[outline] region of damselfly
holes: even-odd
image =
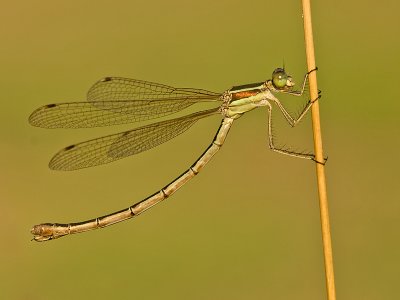
[[[34,226],[31,231],[35,241],[47,241],[67,235],[105,227],[131,218],[140,214],[170,196],[178,189],[200,172],[222,146],[233,122],[245,113],[259,107],[266,107],[268,111],[268,119],[269,147],[274,151],[296,157],[314,160],[314,155],[296,152],[274,146],[272,131],[272,104],[276,105],[291,126],[295,126],[305,115],[315,100],[309,100],[297,117],[293,117],[273,94],[281,93],[297,96],[302,96],[308,81],[309,71],[305,76],[300,90],[293,90],[294,84],[291,76],[287,75],[284,69],[278,67],[272,74],[272,79],[262,82],[233,87],[221,94],[201,89],[185,88],[176,88],[151,82],[115,77],[107,77],[94,84],[87,94],[87,102],[73,102],[46,105],[35,110],[28,119],[33,126],[48,128],[76,128],[104,126],[144,121],[162,117],[178,112],[198,102],[212,102],[219,103],[218,107],[193,113],[185,116],[155,123],[124,132],[106,136],[69,146],[58,152],[50,161],[49,168],[57,170],[73,170],[107,163],[151,149],[183,133],[197,121],[206,117],[218,114],[222,116],[222,122],[211,144],[189,169],[159,191],[139,202],[125,209],[95,219],[69,224],[45,223]]]

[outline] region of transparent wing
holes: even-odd
[[[34,126],[46,128],[82,128],[106,126],[144,121],[165,116],[182,110],[198,102],[202,102],[209,101],[213,102],[220,101],[221,94],[200,89],[184,88],[176,88],[160,84],[145,81],[115,77],[107,77],[95,83],[89,91],[87,97],[88,102],[76,102],[52,104],[43,106],[34,111],[29,118],[29,122]]]
[[[116,160],[148,150],[161,144],[181,134],[191,127],[197,120],[209,116],[219,113],[217,108],[191,114],[187,116],[160,122],[141,127],[128,131],[102,137],[77,144],[66,147],[57,153],[52,159],[49,164],[50,168],[56,170],[74,170],[109,163]]]
[[[117,77],[106,77],[95,83],[90,89],[87,94],[87,99],[89,102],[104,101],[137,100],[175,99],[179,98],[192,99],[198,99],[198,97],[204,98],[202,97],[214,99],[217,98],[222,94],[201,89],[187,88],[177,88],[157,83],[140,80]]]
[[[199,101],[218,100],[218,98],[203,97],[203,98],[198,97],[195,99],[173,99],[151,100],[106,101],[102,102],[77,102],[50,104],[39,108],[32,113],[29,119],[31,125],[44,128],[83,128],[107,126],[137,122],[148,120],[165,116],[175,113],[184,109]]]

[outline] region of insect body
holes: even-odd
[[[123,210],[90,220],[69,224],[45,223],[34,226],[31,231],[35,241],[47,241],[67,235],[105,227],[134,217],[170,196],[199,172],[222,146],[234,121],[247,112],[260,107],[267,107],[268,113],[269,147],[274,151],[292,156],[314,160],[314,155],[294,152],[274,146],[271,129],[272,121],[272,104],[276,104],[290,125],[294,126],[302,119],[316,99],[308,102],[298,117],[292,117],[275,95],[281,93],[297,96],[302,96],[311,71],[305,75],[301,90],[293,91],[294,83],[291,77],[286,74],[284,69],[278,68],[272,73],[272,79],[263,82],[233,87],[221,94],[200,89],[186,88],[176,88],[160,84],[137,80],[114,77],[108,77],[98,82],[88,91],[88,102],[72,102],[46,105],[35,110],[29,118],[30,123],[35,126],[49,128],[77,128],[114,125],[153,119],[173,114],[199,102],[219,103],[218,107],[193,113],[185,116],[155,123],[123,132],[106,136],[69,146],[58,152],[49,163],[50,169],[61,170],[74,170],[107,163],[151,149],[183,133],[197,121],[206,117],[218,114],[222,116],[222,122],[211,144],[191,167],[162,189],[143,200]]]

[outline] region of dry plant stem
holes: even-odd
[[[316,168],[319,198],[322,233],[325,266],[325,270],[327,290],[327,296],[328,300],[335,300],[336,296],[334,280],[334,272],[332,250],[330,229],[326,183],[324,165],[320,163],[316,163]],[[313,70],[315,67],[315,63],[314,48],[312,30],[311,15],[310,0],[302,0],[305,38],[306,52],[308,70]],[[319,110],[319,101],[315,101],[311,109],[312,113],[312,118],[314,142],[315,159],[319,162],[324,162],[322,143]],[[309,82],[311,99],[317,99],[318,95],[318,91],[316,75],[317,72],[310,73]]]

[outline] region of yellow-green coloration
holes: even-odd
[[[213,137],[220,122],[219,114],[198,122],[185,134],[157,149],[101,167],[68,173],[48,170],[47,163],[52,154],[68,144],[132,128],[128,125],[96,129],[68,130],[42,130],[29,125],[26,118],[37,106],[62,101],[83,101],[88,88],[96,79],[109,75],[135,77],[173,85],[203,87],[221,92],[231,86],[270,79],[274,67],[281,66],[284,57],[287,70],[299,84],[306,67],[300,2],[292,1],[115,1],[2,1],[0,34],[2,46],[0,83],[1,89],[1,214],[0,299],[138,299],[143,300],[164,299],[215,300],[272,299],[321,300],[325,291],[324,271],[314,166],[311,162],[293,159],[271,152],[266,144],[266,109],[255,109],[236,121],[222,149],[202,173],[168,200],[136,219],[99,231],[60,239],[47,243],[30,242],[29,228],[38,221],[67,222],[104,214],[148,195],[179,174],[200,155]],[[323,95],[320,101],[324,149],[329,158],[327,165],[334,256],[339,299],[398,299],[400,271],[400,190],[398,186],[400,159],[399,119],[400,99],[396,82],[400,69],[400,1],[312,1],[312,7],[318,83]],[[298,145],[300,150],[311,150],[311,131],[308,116],[294,129],[287,128],[276,112],[279,142]],[[288,104],[298,101],[287,97]]]
[[[269,146],[273,151],[291,156],[309,159],[313,159],[314,155],[301,153],[277,147],[274,144],[271,130],[272,126],[272,103],[276,104],[290,125],[295,126],[306,114],[313,102],[309,100],[301,113],[294,119],[272,92],[301,96],[311,71],[306,74],[300,91],[292,91],[293,83],[283,70],[278,69],[273,72],[278,73],[286,78],[281,88],[276,89],[270,80],[260,84],[249,84],[232,88],[221,95],[217,93],[201,89],[177,88],[147,81],[116,77],[107,77],[95,83],[89,91],[88,95],[97,94],[96,100],[46,105],[35,110],[29,118],[31,124],[42,128],[103,126],[107,124],[118,124],[122,122],[159,118],[167,114],[175,113],[197,102],[222,102],[220,107],[201,111],[177,118],[151,124],[127,131],[94,139],[65,147],[54,156],[49,164],[52,169],[68,171],[100,165],[143,152],[159,145],[175,137],[184,132],[200,119],[220,113],[223,119],[214,139],[207,149],[188,170],[157,192],[143,200],[123,210],[82,222],[62,224],[58,223],[43,223],[32,227],[31,232],[34,236],[34,240],[40,242],[52,240],[68,235],[106,227],[139,215],[167,198],[191,179],[202,169],[221,148],[234,121],[243,114],[256,108],[266,106],[268,110]],[[114,102],[106,99],[113,99],[118,101],[111,114],[108,109]],[[125,119],[126,114],[133,118]],[[120,96],[125,98],[121,103]]]
[[[284,69],[279,68],[275,70],[272,75],[272,81],[275,87],[279,89],[280,89],[285,87],[287,83],[288,77],[284,70]]]
[[[245,89],[233,92],[232,92],[231,96],[238,94],[250,95],[250,96],[230,101],[228,105],[228,108],[225,114],[229,117],[236,118],[240,117],[244,113],[248,112],[258,107],[260,107],[262,102],[265,98],[265,92],[262,92],[259,90],[264,89],[265,91],[265,86],[263,83],[259,88],[253,89]]]
[[[279,101],[273,94],[273,92],[278,93],[290,93],[295,84],[292,80],[291,76],[287,75],[284,69],[280,68],[276,68],[272,74],[272,79],[259,84],[250,84],[242,86],[234,87],[226,93],[228,103],[228,108],[225,113],[225,115],[236,119],[244,113],[248,112],[258,107],[264,106],[268,106],[268,101],[279,102]],[[293,94],[297,94],[296,90]],[[304,83],[302,88],[304,90]]]

